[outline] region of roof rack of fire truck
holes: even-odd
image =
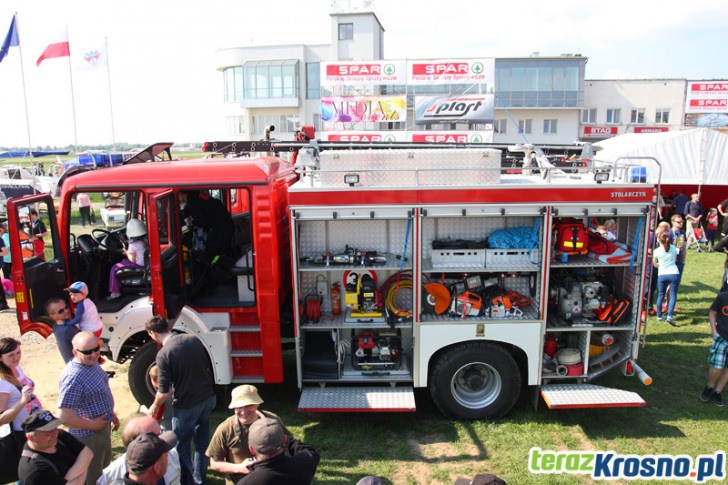
[[[523,165],[559,170],[560,167],[585,167],[590,165],[593,160],[593,148],[590,142],[559,145],[543,145],[535,146],[529,143],[519,144],[488,143],[394,142],[370,141],[317,141],[314,126],[303,126],[296,130],[293,141],[279,141],[271,139],[271,134],[276,128],[271,125],[265,128],[265,138],[257,141],[219,141],[205,142],[202,147],[202,152],[229,157],[249,156],[255,153],[265,153],[273,155],[293,154],[306,147],[310,147],[318,153],[329,150],[371,150],[382,149],[386,150],[419,149],[495,149],[500,150],[504,159],[509,157],[509,153],[521,153]]]
[[[202,143],[202,151],[206,153],[214,153],[224,155],[244,155],[252,153],[277,153],[294,152],[304,147],[315,146],[319,151],[332,150],[360,150],[383,149],[415,149],[428,148],[433,149],[460,148],[483,149],[487,148],[508,151],[517,151],[516,147],[529,145],[498,143],[450,143],[428,142],[382,142],[372,141],[368,142],[310,141],[272,141],[260,140],[258,141],[215,141]],[[538,145],[546,153],[556,150],[563,151],[582,151],[582,145],[575,144],[571,145]]]

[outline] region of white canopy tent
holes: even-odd
[[[706,128],[696,128],[687,130],[645,134],[625,134],[594,144],[599,150],[595,155],[595,160],[613,163],[622,157],[653,157],[658,160],[662,167],[661,184],[698,185],[728,185],[728,134],[714,129]],[[659,173],[657,166],[648,163],[648,180],[657,184]],[[619,161],[620,165],[638,163],[627,158]]]

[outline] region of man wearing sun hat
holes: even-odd
[[[310,485],[315,474],[320,458],[319,454],[309,445],[285,435],[282,426],[278,420],[271,418],[261,418],[251,425],[248,434],[249,447],[256,460],[248,467],[250,471],[237,485]]]
[[[256,387],[251,385],[240,385],[233,389],[231,395],[231,401],[228,407],[233,410],[234,414],[219,425],[214,434],[207,449],[206,454],[210,459],[210,468],[218,472],[226,474],[226,483],[229,485],[237,483],[248,471],[248,465],[252,463],[252,455],[249,449],[248,440],[248,430],[253,423],[262,418],[269,418],[277,420],[281,425],[284,433],[292,439],[292,434],[283,424],[279,417],[272,412],[259,410],[259,406],[264,402],[261,398]]]
[[[88,467],[93,457],[92,451],[82,443],[65,431],[57,429],[64,421],[55,417],[48,410],[40,410],[26,417],[22,424],[27,440],[18,467],[18,475],[21,483],[29,485],[41,485],[61,483],[69,483],[80,484],[85,480]]]
[[[168,464],[168,453],[177,445],[177,438],[173,431],[165,431],[158,435],[154,433],[143,433],[138,436],[129,444],[126,454],[126,462],[128,471],[123,480],[125,484],[156,485],[166,472]]]

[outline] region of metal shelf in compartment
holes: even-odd
[[[371,270],[375,271],[380,270],[388,270],[411,269],[411,263],[405,262],[403,266],[400,258],[399,260],[396,255],[386,254],[386,263],[372,265],[350,264],[331,264],[327,265],[320,263],[314,263],[303,260],[298,263],[298,271],[320,271],[318,272],[329,271],[366,270]]]

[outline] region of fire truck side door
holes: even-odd
[[[185,303],[185,291],[181,283],[180,262],[179,226],[175,208],[177,204],[173,191],[169,190],[162,193],[150,196],[148,229],[153,310],[155,315],[161,315],[168,319],[173,319],[178,315]]]
[[[18,319],[21,333],[35,331],[46,337],[52,332],[53,321],[46,315],[45,304],[49,298],[58,297],[68,301],[67,296],[63,291],[68,285],[67,263],[62,250],[53,198],[47,194],[43,194],[8,200],[8,230],[11,254],[13,263],[12,268]],[[32,237],[30,210],[36,210],[47,232],[41,241]]]

